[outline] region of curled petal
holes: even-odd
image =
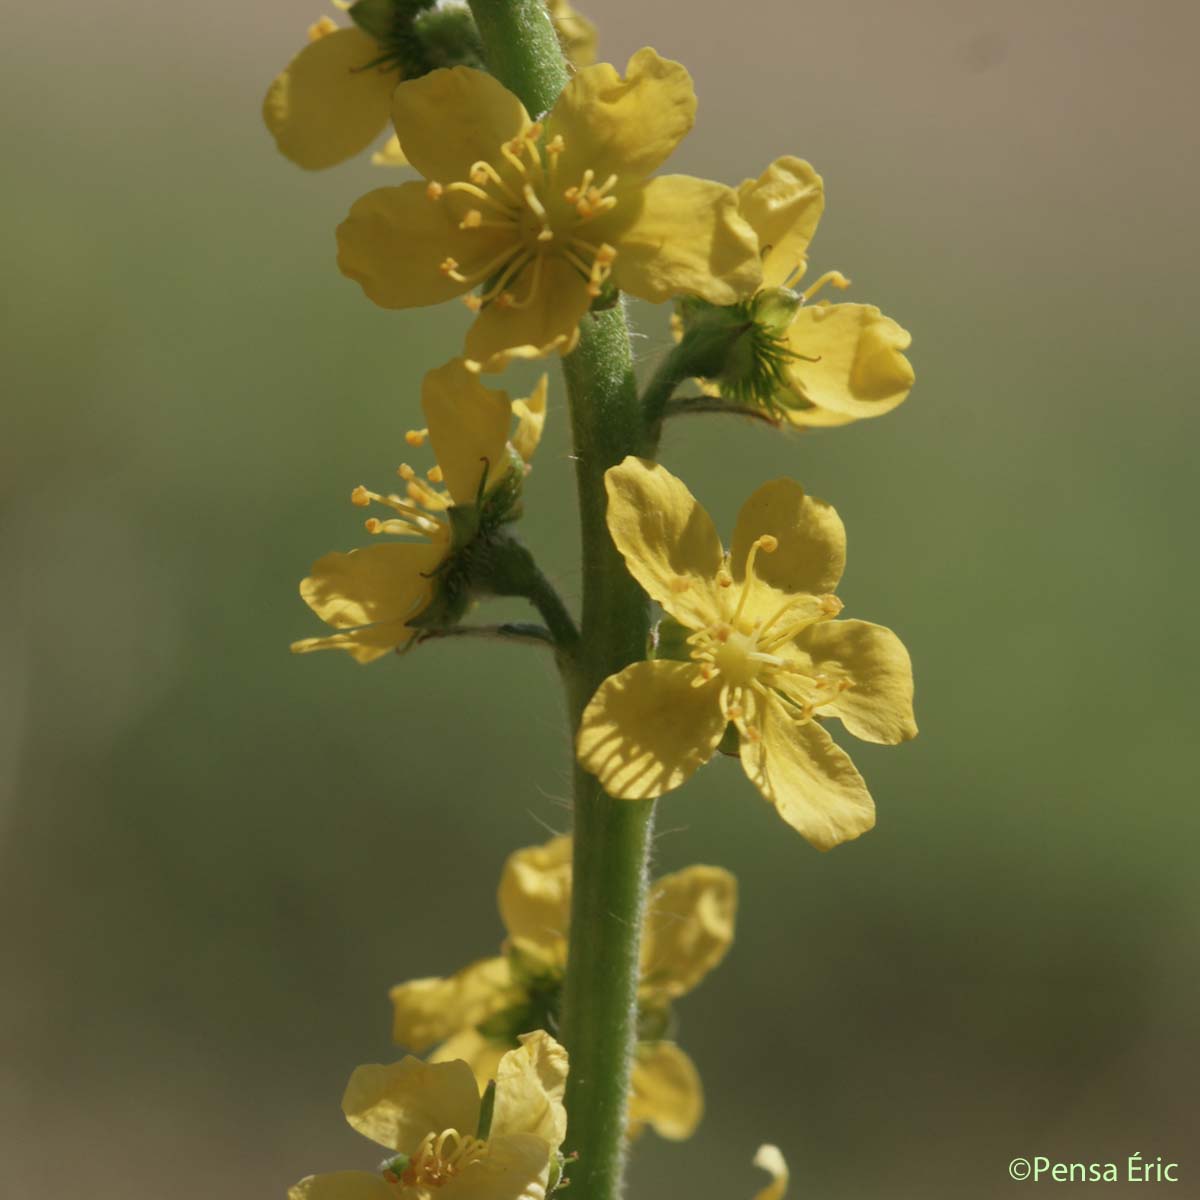
[[[497,1077],[500,1061],[508,1050],[506,1043],[486,1037],[471,1027],[451,1036],[430,1055],[428,1062],[450,1062],[461,1059],[470,1066],[481,1089]]]
[[[639,1043],[631,1074],[628,1123],[630,1136],[636,1136],[647,1123],[662,1137],[671,1140],[685,1140],[693,1134],[703,1116],[704,1104],[703,1090],[698,1071],[689,1056],[673,1042]]]
[[[541,440],[546,417],[548,385],[548,376],[543,374],[528,398],[513,401],[512,410],[518,421],[511,440],[518,454],[526,463],[530,462]]]
[[[478,961],[446,978],[431,977],[413,980],[394,986],[389,994],[393,1007],[393,1041],[419,1054],[464,1029],[475,1026],[510,1002],[512,982],[507,959],[497,957]]]
[[[745,181],[738,190],[740,212],[757,234],[763,263],[763,287],[781,287],[793,274],[802,275],[807,266],[807,251],[824,209],[823,180],[807,162],[788,156],[776,159],[758,179]]]
[[[519,946],[535,953],[553,963],[565,964],[566,940],[569,922],[572,878],[572,839],[568,836],[559,836],[542,845],[524,848],[510,855],[504,866],[498,891],[498,905],[503,923],[511,939]]]
[[[333,166],[363,151],[381,134],[388,121],[392,93],[397,83],[396,71],[377,67],[362,69],[379,56],[379,44],[356,27],[337,30],[306,45],[272,83],[263,101],[263,118],[281,153],[303,168],[315,170]]]
[[[302,654],[325,649],[341,649],[346,651],[358,662],[365,665],[405,646],[416,633],[404,621],[393,621],[327,636],[307,638],[293,642],[290,647],[292,652]]]
[[[694,686],[701,678],[694,664],[661,660],[635,663],[603,681],[583,714],[576,744],[579,762],[598,778],[611,797],[638,800],[655,797],[680,786],[713,755],[728,723],[719,703],[720,679]]]
[[[565,1137],[567,1121],[563,1100],[568,1068],[567,1053],[557,1041],[543,1030],[521,1036],[521,1046],[505,1054],[499,1064],[491,1135],[496,1137],[512,1133],[534,1133],[557,1149]]]

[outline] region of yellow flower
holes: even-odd
[[[834,742],[818,718],[836,715],[850,732],[873,743],[894,744],[915,736],[911,663],[902,643],[890,630],[858,620],[834,621],[842,606],[833,593],[845,562],[845,533],[836,511],[786,478],[767,483],[752,494],[739,513],[730,553],[725,552],[712,521],[684,484],[659,465],[635,457],[606,472],[609,530],[633,577],[687,632],[687,661],[655,660],[635,663],[604,681],[585,710],[577,740],[578,759],[614,797],[645,800],[681,786],[715,752],[731,723],[740,738],[740,759],[746,774],[786,822],[823,850],[864,833],[874,825],[874,803],[849,757]]]
[[[753,1162],[755,1166],[769,1173],[772,1181],[757,1193],[753,1200],[781,1200],[786,1193],[789,1176],[787,1165],[778,1147],[768,1144],[763,1144],[756,1153]]]
[[[398,469],[405,493],[382,495],[357,486],[350,499],[361,508],[377,502],[393,512],[391,518],[366,520],[367,532],[396,536],[406,540],[327,554],[313,565],[310,575],[301,582],[300,594],[309,607],[338,633],[294,642],[291,649],[299,653],[328,648],[344,649],[360,663],[368,663],[406,645],[417,631],[409,624],[429,606],[441,581],[439,574],[456,546],[451,509],[474,505],[513,471],[508,445],[514,413],[518,421],[511,435],[512,450],[527,464],[538,444],[545,415],[546,379],[544,375],[529,399],[510,402],[506,392],[485,388],[458,358],[426,374],[422,387],[422,405],[429,428],[408,432],[407,441],[417,447],[429,438],[437,461],[422,480],[407,463]]]
[[[386,52],[380,42],[356,25],[340,29],[329,17],[323,17],[308,30],[309,42],[271,83],[263,103],[263,119],[283,154],[299,166],[313,170],[331,167],[361,152],[382,134],[389,122],[392,94],[400,76],[393,60],[379,62]]]
[[[523,1032],[545,1026],[556,1027],[566,958],[571,890],[571,838],[557,837],[545,844],[516,851],[506,862],[498,893],[499,910],[508,934],[502,955],[474,962],[451,977],[416,979],[392,988],[394,1040],[419,1053],[441,1042],[432,1060],[463,1059],[470,1062],[481,1082],[493,1077],[502,1055]],[[678,1046],[664,1038],[670,1002],[691,990],[723,957],[732,941],[736,899],[736,879],[721,868],[698,865],[662,877],[651,887],[644,924],[638,997],[640,1041],[632,1074],[629,1131],[632,1136],[648,1124],[665,1138],[684,1139],[695,1130],[703,1111],[702,1087],[694,1064]]]
[[[566,1051],[546,1033],[538,1032],[522,1038],[519,1046],[500,1059],[490,1130],[478,1137],[482,1098],[470,1067],[462,1061],[428,1064],[410,1056],[393,1065],[365,1065],[354,1070],[342,1100],[343,1111],[352,1128],[395,1153],[379,1173],[351,1171],[307,1177],[288,1191],[291,1200],[544,1200],[557,1153],[566,1133],[566,1115],[562,1100],[568,1068]]]
[[[521,102],[489,74],[463,67],[435,71],[396,88],[392,115],[405,156],[429,181],[378,189],[360,198],[338,230],[339,266],[375,303],[390,309],[435,304],[462,295],[478,315],[467,336],[466,355],[476,363],[500,364],[507,358],[570,350],[578,337],[578,324],[607,282],[646,300],[661,301],[685,292],[724,305],[757,286],[761,270],[754,233],[738,213],[737,193],[721,184],[676,174],[650,178],[693,124],[696,102],[690,77],[683,67],[646,48],[631,57],[624,80],[609,63],[585,67],[573,77],[544,121],[533,123]]]
[[[913,368],[902,352],[911,344],[910,334],[872,305],[810,303],[826,284],[843,289],[850,284],[840,273],[831,270],[798,295],[803,299],[781,338],[789,356],[782,366],[791,395],[778,398],[787,420],[798,426],[832,426],[886,413],[904,401],[914,382]],[[808,163],[793,157],[778,158],[757,180],[746,179],[738,189],[740,214],[754,229],[761,245],[764,289],[792,289],[807,268],[808,249],[824,207],[823,181]]]

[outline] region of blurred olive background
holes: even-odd
[[[922,737],[899,749],[852,746],[880,808],[877,831],[824,857],[789,832],[726,760],[661,805],[656,869],[718,861],[742,879],[739,941],[721,970],[680,1006],[681,1036],[707,1081],[708,1117],[691,1145],[642,1140],[632,1170],[633,1196],[750,1197],[758,1142],[778,1141],[792,1163],[797,1198],[1007,1196],[1013,1155],[1107,1162],[1138,1152],[1182,1162],[1177,1195],[1200,1196],[1195,1120],[1198,1019],[1194,450],[1197,441],[1195,4],[1065,0],[647,5],[611,0],[588,9],[614,62],[646,42],[691,67],[701,118],[671,167],[736,182],[784,152],[805,155],[824,173],[830,199],[811,262],[852,276],[852,298],[878,303],[913,331],[918,389],[897,413],[843,430],[787,439],[726,419],[678,423],[663,452],[728,530],[740,501],[760,480],[789,473],[838,506],[850,530],[847,612],[894,626],[914,653]],[[498,944],[493,889],[505,854],[570,824],[560,699],[549,659],[532,650],[462,643],[361,669],[343,656],[289,657],[288,641],[320,630],[295,593],[311,559],[365,540],[349,488],[387,483],[416,415],[420,375],[456,352],[468,315],[457,306],[402,315],[375,310],[334,268],[333,227],[356,196],[384,179],[366,160],[314,177],[280,159],[257,117],[266,83],[300,45],[320,3],[52,3],[8,11],[3,56],[5,382],[0,647],[1,1192],[14,1197],[278,1197],[304,1173],[375,1165],[376,1152],[343,1125],[337,1101],[352,1066],[389,1057],[389,983],[453,969]],[[524,533],[572,602],[579,582],[562,392],[555,367],[551,425],[531,483]],[[648,370],[667,344],[662,310],[636,310],[638,356]]]

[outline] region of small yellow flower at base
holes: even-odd
[[[404,154],[427,181],[374,190],[358,200],[338,230],[339,266],[379,306],[398,309],[436,304],[462,295],[477,316],[466,337],[466,357],[488,369],[500,369],[509,358],[570,351],[577,339],[579,322],[607,284],[656,303],[678,294],[695,294],[717,304],[729,304],[758,285],[761,271],[756,237],[738,212],[737,194],[725,185],[681,175],[652,176],[692,126],[697,101],[686,69],[645,48],[631,57],[623,79],[609,63],[583,68],[573,77],[544,121],[533,122],[521,102],[491,75],[465,67],[437,70],[397,87],[393,104],[394,125]]]
[[[510,403],[507,393],[487,388],[458,358],[426,374],[422,387],[422,405],[429,428],[411,431],[406,438],[411,446],[431,441],[437,461],[422,480],[408,463],[398,469],[404,492],[381,494],[356,486],[350,500],[361,508],[376,503],[392,513],[387,519],[369,518],[364,525],[369,533],[403,539],[349,551],[329,553],[317,561],[299,587],[302,599],[320,618],[339,632],[292,643],[291,650],[299,654],[324,649],[343,649],[360,663],[367,664],[407,645],[417,631],[410,625],[433,601],[440,569],[453,550],[449,511],[454,506],[472,505],[511,469],[508,443],[514,414],[518,421],[511,435],[514,448],[527,465],[539,441],[545,413],[546,376],[528,399]]]
[[[558,836],[545,844],[516,851],[506,862],[498,891],[498,904],[507,935],[502,956],[476,961],[449,978],[416,979],[392,988],[394,1041],[420,1054],[441,1042],[431,1060],[463,1059],[470,1063],[481,1085],[494,1076],[497,1065],[515,1037],[545,1023],[557,1024],[566,962],[571,896],[571,838]],[[648,1125],[664,1138],[682,1141],[693,1134],[703,1114],[703,1090],[696,1067],[682,1049],[661,1037],[670,1003],[690,991],[721,961],[732,942],[736,907],[736,879],[720,867],[697,865],[661,877],[651,886],[643,928],[639,989],[639,1025],[647,1027],[633,1063],[628,1133],[633,1137]]]
[[[789,1177],[787,1165],[778,1147],[770,1144],[760,1146],[754,1157],[753,1165],[767,1172],[772,1177],[772,1182],[758,1192],[752,1200],[782,1200],[786,1193]]]
[[[868,741],[893,745],[916,735],[911,664],[904,646],[890,630],[858,620],[834,620],[843,605],[832,595],[845,565],[845,533],[837,512],[786,478],[763,485],[742,505],[729,554],[725,552],[710,517],[681,482],[658,464],[631,457],[606,473],[609,530],[633,577],[687,632],[688,661],[653,660],[633,664],[602,683],[583,714],[577,740],[578,759],[615,798],[647,799],[679,787],[713,755],[730,725],[738,732],[744,772],[784,819],[819,849],[828,849],[871,829],[875,808],[861,776],[821,723],[821,717],[838,717],[849,731]]]
[[[778,397],[784,417],[796,426],[834,426],[886,413],[906,399],[916,376],[903,352],[911,344],[910,334],[872,305],[811,303],[824,286],[843,288],[850,284],[838,271],[828,272],[798,295],[804,300],[781,339],[790,357],[784,368],[791,395]],[[758,236],[763,260],[763,289],[794,289],[807,267],[808,250],[824,207],[823,181],[808,163],[792,156],[779,158],[756,180],[746,179],[738,189],[739,211]]]
[[[497,1067],[494,1111],[486,1137],[478,1137],[482,1098],[475,1078],[465,1061],[428,1064],[410,1056],[390,1066],[368,1065],[355,1069],[343,1098],[343,1111],[352,1128],[396,1154],[379,1174],[355,1170],[308,1177],[288,1191],[291,1200],[544,1200],[554,1159],[566,1133],[566,1116],[562,1101],[568,1069],[567,1053],[550,1035],[538,1032],[522,1039],[519,1047],[504,1055]]]
[[[302,168],[318,170],[334,166],[362,152],[383,133],[390,119],[391,97],[400,76],[394,64],[378,62],[383,52],[379,42],[357,26],[340,28],[326,16],[309,29],[309,42],[273,81],[263,102],[263,118],[281,153]]]

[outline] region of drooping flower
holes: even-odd
[[[759,1147],[753,1160],[753,1165],[767,1172],[771,1177],[771,1182],[755,1195],[754,1200],[782,1200],[787,1190],[789,1175],[787,1165],[780,1150],[775,1145],[765,1144]]]
[[[577,739],[578,759],[614,797],[645,800],[681,786],[715,752],[730,726],[737,732],[744,772],[786,821],[821,850],[855,837],[874,826],[874,805],[858,770],[825,729],[821,718],[838,717],[849,731],[870,742],[894,744],[915,736],[911,663],[901,641],[888,629],[858,620],[834,620],[843,605],[832,593],[845,565],[845,533],[837,512],[786,478],[767,483],[750,495],[738,517],[730,552],[726,553],[711,519],[683,483],[658,464],[629,457],[606,473],[609,530],[633,577],[686,633],[684,662],[663,658],[635,663],[604,681],[585,710]]]
[[[567,1053],[549,1034],[540,1031],[526,1037],[499,1061],[490,1129],[480,1130],[481,1096],[474,1074],[464,1061],[427,1064],[410,1056],[393,1065],[365,1065],[354,1070],[341,1103],[347,1120],[355,1130],[394,1153],[379,1172],[347,1171],[307,1177],[288,1191],[289,1200],[544,1200],[567,1127],[562,1100],[568,1068]]]
[[[376,503],[391,511],[390,518],[366,520],[367,532],[402,539],[321,557],[300,585],[300,594],[309,607],[338,633],[296,641],[291,648],[299,654],[330,647],[345,650],[360,663],[369,663],[408,644],[417,631],[413,624],[441,592],[453,618],[455,606],[468,598],[455,592],[456,582],[448,566],[489,520],[499,524],[512,517],[513,482],[522,473],[538,445],[545,414],[546,376],[528,399],[511,402],[506,392],[487,388],[458,358],[426,374],[422,387],[422,404],[428,428],[409,432],[406,441],[416,447],[430,440],[437,461],[422,480],[408,463],[398,467],[404,493],[381,494],[356,486],[350,500],[360,508]]]
[[[393,101],[394,122],[405,156],[429,181],[377,189],[360,198],[338,230],[339,266],[375,303],[387,308],[423,306],[462,296],[478,314],[467,336],[465,355],[476,363],[497,366],[513,355],[536,356],[574,346],[580,321],[607,284],[644,299],[661,302],[677,294],[692,294],[725,305],[758,285],[761,269],[754,232],[738,212],[737,194],[725,185],[681,175],[651,176],[691,127],[697,103],[688,71],[647,48],[631,57],[623,79],[609,63],[578,70],[544,120],[534,122],[518,99],[489,74],[463,67],[439,70],[398,86]]]
[[[513,853],[505,864],[498,893],[499,910],[508,934],[501,955],[472,963],[451,977],[416,979],[392,988],[395,1041],[419,1053],[441,1042],[432,1060],[463,1059],[471,1064],[481,1082],[494,1077],[498,1061],[521,1034],[536,1028],[556,1029],[566,960],[571,890],[571,838],[560,837]],[[732,941],[736,901],[736,880],[721,868],[697,865],[662,877],[651,886],[643,929],[638,997],[640,1039],[632,1072],[629,1123],[631,1136],[648,1124],[664,1137],[678,1140],[692,1135],[702,1115],[703,1097],[698,1073],[690,1058],[666,1036],[671,1002],[691,990],[722,959]]]
[[[912,343],[909,333],[874,306],[815,299],[825,287],[846,288],[850,282],[838,271],[827,272],[801,292],[798,284],[807,267],[808,250],[824,207],[823,181],[808,163],[793,157],[777,158],[757,180],[746,179],[738,189],[740,214],[754,229],[760,244],[763,270],[762,289],[729,311],[728,318],[746,329],[747,344],[731,364],[725,378],[713,380],[712,392],[735,399],[758,402],[796,426],[834,426],[886,413],[906,399],[915,377],[904,351]],[[722,314],[708,312],[700,305],[683,310],[683,328],[694,322],[719,322]]]

